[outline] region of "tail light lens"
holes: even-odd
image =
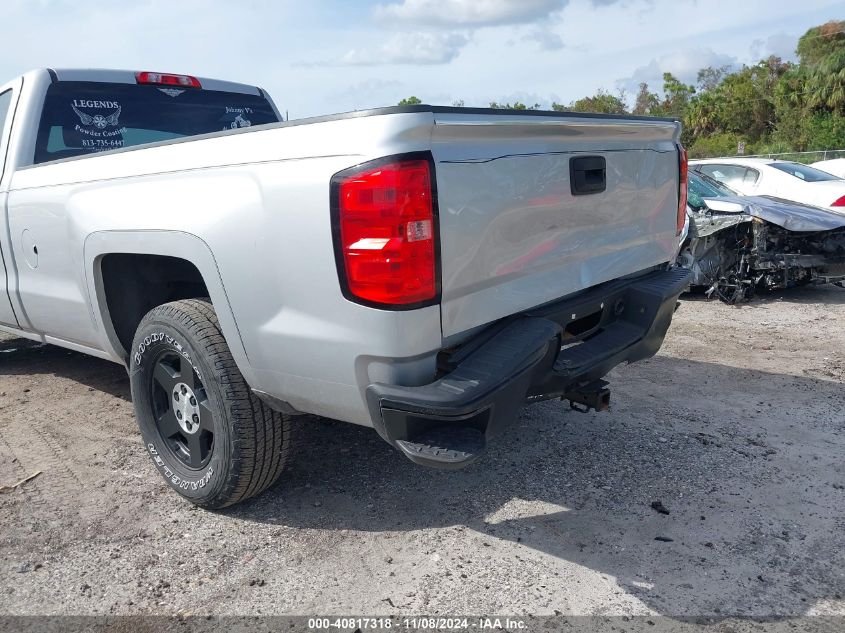
[[[353,301],[382,308],[409,309],[433,303],[439,295],[437,239],[433,170],[430,156],[418,154],[375,161],[335,174],[331,186],[334,241],[338,269],[344,296]]]
[[[681,235],[686,221],[686,210],[688,195],[688,156],[686,151],[683,147],[679,145],[679,184],[677,222],[677,235]]]
[[[834,201],[831,205],[831,206],[836,207],[845,207],[845,195],[843,195],[843,196]]]

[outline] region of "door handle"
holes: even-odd
[[[606,190],[606,159],[602,156],[580,156],[570,158],[570,182],[572,195],[585,195],[599,193]]]

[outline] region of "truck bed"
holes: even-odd
[[[117,361],[126,356],[100,325],[109,315],[97,296],[96,269],[99,258],[118,242],[126,253],[190,236],[207,257],[217,288],[220,319],[239,366],[253,388],[280,397],[296,409],[367,425],[373,424],[363,393],[370,382],[417,386],[431,381],[440,349],[462,343],[490,322],[674,260],[678,181],[677,122],[647,118],[411,106],[367,111],[259,126],[125,148],[18,169],[9,184],[9,222],[14,235],[27,228],[56,238],[40,250],[38,272],[21,267],[19,295],[28,308],[33,328]],[[331,238],[330,181],[333,175],[359,163],[412,152],[432,153],[439,225],[440,297],[432,306],[401,312],[369,308],[346,300],[341,294]],[[584,195],[571,194],[570,159],[597,156],[605,161],[605,190]],[[47,204],[60,213],[33,217],[30,209]],[[61,329],[54,329],[55,314],[61,314]],[[171,254],[182,257],[188,250],[181,247]]]
[[[87,181],[141,176],[179,171],[276,161],[336,159],[344,155],[361,162],[378,155],[431,149],[435,163],[440,226],[443,336],[449,337],[525,309],[673,259],[677,246],[675,234],[677,195],[677,122],[666,119],[573,113],[411,106],[385,108],[279,123],[142,145],[57,161],[21,170],[16,175],[11,189]],[[572,195],[570,185],[570,159],[581,156],[601,156],[606,162],[606,190],[588,195]]]

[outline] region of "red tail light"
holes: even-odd
[[[686,151],[682,146],[678,145],[679,153],[679,190],[677,220],[677,235],[682,234],[686,219],[686,210],[688,195],[688,156]]]
[[[415,154],[375,161],[335,174],[331,183],[333,223],[336,257],[344,295],[350,300],[367,305],[405,309],[421,307],[435,301],[439,293],[437,262],[437,234],[432,163],[429,155]]]
[[[201,84],[197,78],[192,76],[171,74],[144,71],[136,73],[136,82],[139,84],[151,84],[173,86],[177,86],[187,88],[202,88]]]
[[[834,201],[831,205],[831,206],[836,207],[845,207],[845,195],[843,195],[843,196]]]

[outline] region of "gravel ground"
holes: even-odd
[[[40,469],[39,477],[0,497],[0,613],[11,614],[451,614],[466,613],[533,614],[770,615],[845,614],[845,416],[842,405],[845,370],[845,289],[805,289],[771,296],[737,307],[686,297],[662,351],[656,358],[612,372],[613,411],[580,415],[560,401],[531,406],[482,461],[461,472],[436,472],[412,465],[368,429],[320,419],[300,419],[300,454],[279,484],[259,498],[222,513],[197,510],[171,492],[147,460],[134,420],[123,368],[72,352],[4,337],[0,341],[0,484],[10,484]]]

